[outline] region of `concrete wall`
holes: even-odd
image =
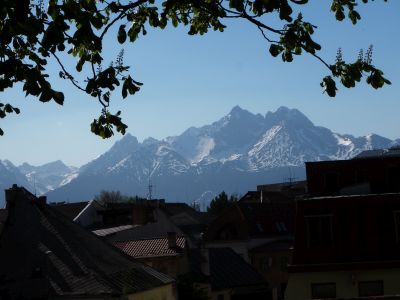
[[[287,265],[283,265],[285,260],[289,265],[292,260],[292,252],[290,249],[276,250],[270,250],[266,249],[262,252],[258,252],[250,253],[251,260],[251,264],[262,274],[268,283],[270,287],[276,290],[276,299],[281,299],[283,295],[282,285],[286,284],[288,280],[289,274],[287,270]]]
[[[137,258],[137,260],[155,269],[160,272],[168,275],[176,279],[178,276],[189,272],[189,264],[188,259],[186,254],[184,255],[167,257],[141,258]]]
[[[160,287],[154,288],[150,290],[145,291],[133,294],[127,296],[126,299],[131,300],[175,300],[177,299],[176,290],[173,285],[174,284],[169,284]]]
[[[288,284],[285,295],[285,300],[296,300],[311,299],[311,283],[336,283],[336,298],[345,298],[358,297],[358,281],[368,281],[383,280],[384,295],[400,295],[400,286],[399,282],[400,274],[400,269],[382,269],[380,270],[355,270],[343,271],[321,272],[297,273],[290,273]]]
[[[231,295],[232,291],[230,289],[226,289],[224,290],[216,291],[212,291],[209,296],[209,299],[212,300],[218,300],[218,296],[221,295],[225,296],[222,298],[225,300],[229,300],[231,299]]]

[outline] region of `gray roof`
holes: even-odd
[[[137,262],[114,247],[106,243],[98,237],[70,220],[64,215],[49,205],[41,205],[39,200],[23,188],[15,188],[11,189],[16,195],[12,204],[9,209],[8,219],[0,238],[0,291],[9,294],[12,298],[22,296],[41,297],[45,295],[62,296],[77,296],[116,297],[121,296],[122,292],[133,293],[147,290],[173,282],[172,278]]]
[[[267,284],[265,280],[261,274],[230,248],[209,248],[210,279],[211,287],[216,290],[228,288],[263,285]]]

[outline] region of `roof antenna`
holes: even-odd
[[[148,189],[148,193],[147,198],[148,200],[152,200],[152,196],[153,186],[150,178],[149,177]]]
[[[285,178],[289,184],[290,187],[297,178],[293,176],[291,167],[289,167],[289,177],[287,178]]]
[[[36,178],[35,174],[33,174],[34,184],[34,195],[37,196],[36,185]]]

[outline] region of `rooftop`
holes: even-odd
[[[136,240],[130,241],[114,242],[113,244],[127,254],[133,257],[138,258],[159,257],[170,256],[174,256],[181,255],[184,250],[186,242],[184,237],[179,237],[179,235],[176,239],[176,247],[169,247],[168,238],[159,238]]]
[[[6,191],[8,202],[8,217],[0,238],[0,290],[5,291],[12,297],[22,297],[27,296],[39,298],[51,296],[105,296],[109,297],[121,295],[123,289],[129,293],[135,293],[171,283],[173,279],[146,266],[137,262],[114,247],[72,221],[66,216],[50,205],[45,204],[45,198],[37,198],[22,187],[14,187]]]
[[[230,248],[209,248],[210,276],[210,282],[213,289],[222,289],[234,287],[262,285],[267,283],[266,282],[261,274],[249,264],[244,261],[242,257],[237,254]]]
[[[89,202],[85,201],[86,202],[82,202],[66,203],[65,202],[59,203],[52,203],[50,204],[53,208],[61,213],[67,217],[71,220],[72,220],[87,206]]]
[[[353,158],[354,159],[361,159],[374,158],[393,157],[400,157],[400,146],[396,146],[388,149],[382,149],[366,150],[362,152]]]

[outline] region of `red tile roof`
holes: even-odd
[[[168,246],[168,238],[160,238],[137,240],[130,241],[114,242],[113,244],[127,254],[135,258],[157,257],[168,256],[174,256],[181,255],[185,247],[186,242],[185,237],[178,237],[176,242],[178,247],[170,248]]]

